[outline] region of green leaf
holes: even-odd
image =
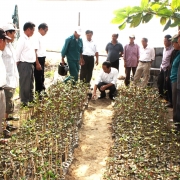
[[[161,6],[162,5],[156,3],[154,4],[150,7],[153,11],[157,12]]]
[[[149,2],[149,0],[141,0],[141,6],[143,9],[147,7]]]
[[[142,19],[142,13],[140,13],[134,16],[132,21],[130,27],[137,27],[140,23]]]
[[[124,22],[127,17],[128,16],[117,16],[119,17],[115,17],[111,22],[111,23],[116,24],[120,24]]]
[[[170,26],[171,24],[171,19],[169,19],[164,28],[163,31],[167,30]]]
[[[142,22],[144,23],[148,23],[153,17],[153,15],[152,14],[148,14],[148,13],[144,16],[143,17]]]
[[[33,148],[32,148],[31,152],[33,152],[33,153],[37,151],[37,147]]]
[[[162,15],[166,17],[170,17],[173,13],[172,11],[166,8],[163,8],[161,9],[156,13],[161,16],[162,16]]]
[[[121,30],[125,29],[126,25],[126,22],[125,22],[117,28],[121,29],[119,30]]]
[[[166,20],[168,20],[164,17],[161,17],[160,21],[161,25],[165,25],[166,24]]]
[[[171,8],[174,10],[179,8],[180,6],[180,0],[172,0],[171,4]]]
[[[144,10],[142,8],[138,6],[135,6],[131,8],[131,14],[136,13],[140,13]]]

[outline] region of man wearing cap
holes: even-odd
[[[16,51],[18,66],[19,75],[20,79],[19,78],[20,92],[20,97],[23,108],[24,107],[29,105],[29,103],[33,102],[34,96],[33,98],[34,92],[33,94],[34,88],[34,63],[36,60],[36,58],[34,44],[31,38],[30,37],[34,34],[35,24],[34,24],[31,22],[26,22],[23,27],[24,33],[19,39],[17,43]]]
[[[17,89],[19,78],[19,76],[16,61],[17,63],[16,57],[16,53],[14,48],[12,44],[15,38],[17,28],[16,30],[14,26],[14,25],[10,23],[7,23],[3,28],[6,33],[11,39],[12,40],[7,40],[5,48],[3,52],[2,53],[2,57],[6,70],[6,81],[7,83],[4,89],[6,100],[6,120],[19,120],[19,118],[13,117],[9,117],[9,114],[12,114],[14,111],[14,104],[13,97],[16,87]],[[9,125],[7,127],[8,130],[14,130],[17,129]]]
[[[143,88],[146,87],[147,84],[149,79],[150,70],[152,62],[155,58],[155,53],[154,48],[149,47],[148,44],[148,39],[146,38],[142,38],[142,47],[140,49],[140,54],[138,66],[134,77],[134,84],[137,85],[138,85]],[[143,74],[143,81],[139,83],[140,79],[142,76]]]
[[[92,39],[93,31],[89,30],[88,31],[87,29],[86,34],[87,39],[83,41],[83,58],[85,62],[85,64],[81,66],[80,76],[80,80],[81,80],[89,84],[90,84],[91,78],[92,78],[92,74],[94,66],[94,56],[96,56],[96,60],[95,64],[98,65],[98,54],[97,47],[93,40]]]
[[[172,85],[173,101],[173,121],[174,121],[178,131],[180,131],[180,51],[178,53],[178,55],[174,60],[174,61],[172,65],[171,74],[170,78],[171,78]],[[178,40],[178,45],[180,46],[180,30],[177,36]],[[179,50],[180,50],[180,47],[179,46]]]
[[[62,64],[66,63],[64,59],[66,56],[69,67],[70,75],[71,76],[72,76],[76,82],[77,80],[78,82],[79,65],[84,65],[84,62],[82,54],[83,50],[83,43],[81,38],[80,37],[80,36],[82,32],[80,27],[78,27],[74,32],[74,34],[66,39],[63,47],[61,52],[62,58]]]
[[[119,71],[119,58],[122,56],[123,52],[123,48],[122,44],[117,41],[118,37],[118,34],[112,34],[112,41],[108,43],[105,49],[108,55],[107,56],[107,62],[108,60],[111,64],[111,66],[115,68]]]
[[[157,83],[159,91],[159,93],[163,98],[164,96],[166,100],[170,102],[169,103],[167,106],[168,107],[172,107],[172,94],[171,83],[170,81],[166,81],[166,78],[168,73],[167,69],[168,70],[170,64],[170,60],[173,49],[174,49],[172,45],[171,40],[172,37],[170,35],[166,35],[164,38],[164,44],[165,46],[163,51],[163,55],[162,62],[160,66],[160,73],[158,77],[158,81]]]
[[[36,51],[36,62],[34,64],[35,67],[34,68],[35,86],[35,91],[40,94],[43,91],[45,91],[45,87],[44,82],[45,81],[44,74],[44,70],[46,55],[46,50],[44,37],[46,34],[48,30],[48,25],[45,23],[43,23],[38,26],[38,36],[36,42],[36,47],[34,48],[38,48],[34,51]]]
[[[136,36],[132,35],[130,37],[129,35],[129,40],[130,40],[129,44],[127,44],[124,48],[124,56],[123,54],[124,60],[124,64],[126,76],[125,81],[124,81],[126,86],[128,86],[130,83],[130,74],[132,69],[133,77],[134,77],[136,71],[137,65],[138,67],[139,55],[139,47],[138,45],[134,43],[135,37]]]
[[[0,80],[0,134],[2,134],[3,133],[5,138],[10,137],[9,133],[5,130],[3,132],[2,125],[3,120],[5,117],[6,105],[4,89],[5,85],[7,84],[6,79],[6,69],[1,56],[2,56],[2,52],[4,49],[6,45],[6,40],[8,39],[10,40],[11,38],[6,35],[3,29],[0,28],[0,71],[1,75]]]

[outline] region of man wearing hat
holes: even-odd
[[[139,47],[138,45],[134,43],[135,37],[134,35],[130,35],[129,38],[130,42],[124,47],[124,64],[126,76],[125,81],[124,81],[126,86],[128,86],[130,83],[130,74],[132,70],[133,76],[134,77],[136,71],[137,65],[138,67],[139,55]]]
[[[71,76],[73,77],[75,81],[78,81],[79,65],[84,65],[84,61],[82,55],[83,49],[83,43],[81,38],[80,38],[82,31],[80,27],[77,27],[73,35],[67,38],[61,52],[62,58],[62,64],[66,63],[64,59],[66,56],[69,67],[70,75]]]
[[[0,28],[0,70],[1,74],[0,81],[0,134],[4,134],[5,139],[6,138],[10,137],[9,133],[5,130],[3,132],[2,125],[3,120],[5,117],[6,106],[5,97],[4,88],[7,83],[6,80],[6,69],[1,56],[2,56],[2,52],[4,49],[6,45],[6,40],[10,40],[11,38],[7,36],[3,29]]]
[[[174,37],[174,38],[177,44],[179,45],[177,45],[179,52],[178,50],[177,55],[172,64],[171,72],[171,76],[170,76],[172,84],[172,89],[173,105],[173,120],[176,126],[178,131],[180,131],[180,34],[179,34]],[[173,45],[175,49],[174,42],[173,44]]]
[[[16,34],[16,30],[13,24],[9,23],[3,27],[3,28],[6,33],[11,39],[12,40],[7,40],[5,48],[2,54],[3,61],[6,69],[6,81],[7,83],[5,87],[4,86],[4,90],[6,98],[6,120],[17,120],[20,118],[10,117],[9,118],[9,114],[12,114],[14,111],[14,106],[13,97],[15,90],[15,88],[17,88],[19,79],[19,75],[18,73],[17,66],[16,61],[17,63],[16,57],[16,53],[12,43],[14,41]],[[13,127],[9,125],[8,124],[7,129],[11,130],[15,130],[16,128]]]

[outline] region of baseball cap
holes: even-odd
[[[11,40],[11,38],[10,37],[6,35],[5,31],[1,28],[0,29],[0,39],[7,39]]]
[[[168,39],[172,41],[170,42],[177,42],[178,40],[178,38],[180,35],[177,34],[175,35],[171,38]]]
[[[128,36],[131,38],[135,38],[135,35],[131,34],[133,35]]]
[[[80,35],[82,34],[82,30],[80,26],[78,26],[75,30],[79,36]]]
[[[5,31],[5,32],[9,30],[15,30],[16,31],[20,29],[16,29],[14,25],[15,24],[9,23],[6,24],[6,25],[1,28]]]

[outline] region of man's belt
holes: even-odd
[[[139,61],[142,63],[148,63],[152,61],[150,61]]]
[[[82,55],[85,56],[90,57],[94,57],[94,55]]]

